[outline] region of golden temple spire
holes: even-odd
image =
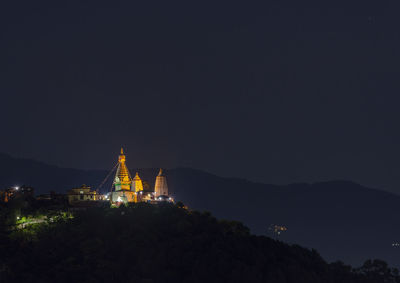
[[[121,183],[120,187],[121,189],[130,190],[130,185],[132,180],[128,169],[126,165],[126,157],[124,154],[122,146],[121,149],[121,153],[119,156],[119,160],[118,158],[119,163],[116,174],[114,183]]]
[[[124,163],[126,159],[123,151],[123,149],[121,146],[121,152],[119,157],[119,161],[120,163]]]

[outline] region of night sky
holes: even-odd
[[[193,167],[223,176],[244,178],[269,183],[282,183],[344,179],[400,193],[400,28],[399,5],[377,1],[353,1],[347,4],[294,1],[227,2],[207,1],[48,1],[3,1],[0,5],[0,128],[1,132],[0,151],[17,157],[30,158],[65,167],[92,169],[111,169],[116,162],[120,146],[125,147],[129,167]]]

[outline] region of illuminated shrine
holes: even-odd
[[[164,196],[163,200],[168,199],[170,202],[172,199],[168,197],[168,188],[166,179],[161,168],[158,175],[156,178],[154,191],[150,191],[144,190],[143,183],[137,171],[133,179],[131,175],[126,164],[126,157],[122,148],[118,160],[117,168],[114,179],[113,184],[113,189],[111,193],[110,198],[111,203],[115,203],[144,202],[155,202],[161,200],[160,196]]]

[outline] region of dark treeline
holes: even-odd
[[[53,211],[42,209],[40,217],[47,213],[51,216],[45,223],[36,223],[19,229],[17,220],[13,227],[9,220],[19,213],[32,212],[26,206],[19,210],[9,205],[1,207],[0,260],[0,282],[7,282],[230,282],[319,283],[343,283],[352,282],[369,283],[400,282],[397,270],[388,267],[386,263],[378,260],[365,262],[363,266],[355,269],[340,262],[327,264],[315,250],[309,250],[296,245],[290,245],[262,236],[251,235],[248,228],[237,221],[219,221],[208,213],[185,210],[181,204],[173,205],[169,204],[159,205],[135,204],[118,208],[94,208],[74,213],[72,218]]]

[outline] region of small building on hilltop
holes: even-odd
[[[92,190],[90,186],[86,186],[84,183],[81,187],[71,189],[67,192],[68,202],[70,205],[74,205],[81,202],[94,201],[100,200],[100,198],[96,191]]]
[[[25,198],[23,199],[29,198],[33,198],[34,196],[34,188],[29,186],[24,185],[20,187],[19,186],[13,187],[3,190],[0,191],[0,201],[3,202],[7,202],[13,199],[18,198]]]

